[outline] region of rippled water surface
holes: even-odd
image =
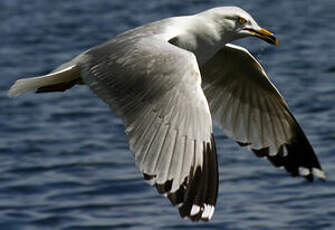
[[[0,229],[10,230],[15,229],[61,229],[65,230],[108,229],[258,229],[262,230],[273,229],[335,229],[335,56],[335,1],[289,0],[275,1],[255,0],[251,1],[149,0],[126,1],[114,0],[49,1],[39,0],[0,0],[0,187]],[[275,32],[280,41],[279,47],[270,46],[259,39],[250,38],[237,42],[249,49],[260,61],[288,102],[293,112],[309,138],[328,177],[326,183],[319,182],[309,183],[303,179],[291,178],[285,171],[272,167],[266,160],[258,159],[245,149],[225,137],[223,132],[215,128],[220,167],[220,191],[216,212],[211,222],[195,224],[179,218],[176,208],[172,207],[167,199],[158,195],[155,190],[146,184],[136,169],[132,155],[129,151],[122,123],[108,107],[92,94],[87,87],[76,87],[64,93],[38,95],[29,93],[17,99],[6,98],[6,91],[18,77],[44,74],[83,51],[112,37],[121,32],[148,22],[176,15],[190,14],[219,5],[238,5],[249,11],[261,25]]]

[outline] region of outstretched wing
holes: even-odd
[[[199,69],[194,55],[168,43],[154,38],[147,38],[125,39],[119,38],[87,52],[79,62],[85,83],[92,89],[94,93],[110,105],[123,120],[125,125],[130,147],[135,156],[137,166],[149,183],[155,185],[159,193],[166,194],[174,206],[178,205],[181,217],[189,217],[193,220],[209,220],[213,214],[217,196],[218,184],[218,171],[215,145],[212,133],[212,123],[208,104],[201,87],[201,78]]]
[[[283,98],[273,84],[272,84],[261,66],[251,54],[244,48],[232,44],[228,44],[223,48],[217,54],[201,67],[201,71],[203,80],[203,88],[209,103],[213,118],[217,121],[227,135],[233,138],[242,146],[247,146],[254,151],[257,156],[266,157],[277,167],[283,166],[292,176],[296,176],[300,175],[306,177],[309,181],[313,180],[313,175],[321,179],[325,179],[325,175],[310,144],[302,130],[293,116]]]

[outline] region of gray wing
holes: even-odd
[[[227,135],[233,138],[242,146],[247,146],[254,151],[257,156],[266,157],[277,167],[283,166],[292,176],[296,176],[300,175],[305,176],[309,181],[313,180],[313,175],[325,180],[325,176],[314,152],[304,133],[291,113],[285,101],[273,84],[272,84],[261,66],[251,54],[244,48],[230,44],[228,44],[206,63],[201,68],[204,91],[209,103],[213,118],[217,121]]]
[[[137,38],[133,40],[117,40],[91,50],[86,53],[79,62],[81,68],[84,81],[93,91],[98,96],[111,106],[122,119],[125,125],[131,151],[135,154],[136,165],[150,184],[155,184],[158,192],[167,195],[173,205],[178,205],[181,217],[189,217],[193,220],[208,220],[213,216],[218,187],[218,175],[216,151],[212,133],[212,123],[208,104],[201,87],[201,75],[195,57],[192,53],[178,48],[164,41],[152,38]]]

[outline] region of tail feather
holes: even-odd
[[[46,89],[53,89],[52,85],[53,86],[57,86],[66,85],[67,87],[63,91],[68,88],[72,87],[74,82],[80,82],[80,68],[76,65],[72,65],[72,66],[59,70],[43,76],[23,79],[18,79],[15,83],[10,89],[8,93],[8,97],[16,97],[26,92],[42,88],[40,92],[47,92]],[[57,91],[55,90],[49,90],[52,91]],[[56,90],[59,91],[61,90]]]

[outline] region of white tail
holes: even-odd
[[[13,86],[9,89],[8,96],[11,97],[15,97],[19,96],[24,93],[30,91],[35,90],[39,88],[57,84],[69,82],[74,80],[80,77],[80,70],[78,66],[74,65],[71,66],[60,70],[59,70],[43,76],[30,78],[22,79],[17,80]]]

